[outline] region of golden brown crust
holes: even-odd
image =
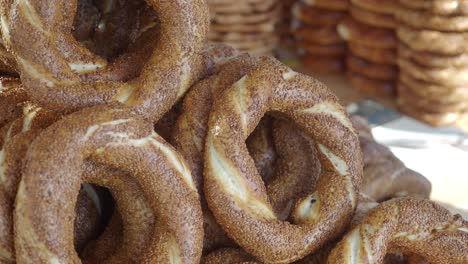
[[[413,9],[430,12],[435,14],[444,15],[468,15],[468,1],[464,0],[434,0],[430,1],[424,0],[399,0],[399,2],[402,6]]]
[[[306,4],[300,1],[293,6],[292,11],[291,11],[295,19],[307,25],[320,26],[331,26],[335,25],[346,16],[346,12],[339,11],[335,11],[324,9],[317,8]]]
[[[306,53],[300,56],[300,60],[304,67],[305,68],[313,72],[326,73],[339,73],[343,72],[345,68],[345,64],[344,59],[340,56],[325,56],[315,55]]]
[[[271,9],[274,5],[278,4],[276,0],[260,0],[262,1],[246,0],[236,1],[234,5],[232,1],[208,0],[207,1],[209,5],[211,14],[216,13],[227,13],[225,14],[240,13],[244,14],[247,13],[254,13],[265,12]]]
[[[13,221],[14,201],[17,194],[18,186],[22,176],[22,161],[30,145],[42,129],[48,126],[60,117],[54,113],[43,110],[28,103],[24,103],[21,117],[9,123],[0,129],[0,195],[1,199],[0,204],[2,214],[0,214],[0,230],[4,231],[0,237],[0,260],[10,263],[14,259],[13,240],[14,242]],[[96,192],[92,189],[88,188],[88,193],[81,189],[77,199],[76,210],[76,220],[74,217],[74,246],[76,250],[80,251],[89,240],[95,237],[100,220],[96,202],[90,199],[91,192]]]
[[[350,16],[359,21],[367,25],[373,26],[381,28],[387,28],[392,29],[396,28],[397,23],[393,15],[394,14],[381,14],[377,13],[352,5],[349,10],[350,14]]]
[[[460,16],[443,16],[435,14],[431,12],[427,12],[406,8],[398,8],[395,13],[395,17],[401,22],[405,24],[414,28],[423,29],[437,30],[441,31],[464,32],[468,29],[468,15]]]
[[[394,97],[396,94],[396,89],[395,82],[384,81],[374,80],[358,74],[349,72],[345,75],[352,86],[354,88],[370,95],[377,96],[387,96]]]
[[[2,114],[0,116],[0,127],[3,127],[5,124],[14,120],[22,115],[22,107],[24,102],[28,100],[28,97],[25,90],[24,90],[20,80],[17,78],[4,77],[0,77],[0,110]]]
[[[462,111],[460,112],[468,111],[468,101],[464,100],[456,101],[446,101],[442,98],[438,98],[434,99],[419,95],[407,86],[401,82],[397,85],[398,89],[398,94],[399,98],[404,98],[405,101],[409,102],[409,101],[413,102],[413,106],[420,109],[424,111],[441,113],[446,112],[453,112]]]
[[[270,9],[263,12],[241,13],[230,13],[212,12],[211,18],[211,22],[214,23],[226,25],[239,24],[254,24],[261,23],[267,21],[277,21],[278,17],[280,17],[281,6],[278,4]]]
[[[397,29],[397,35],[401,42],[416,51],[431,52],[438,54],[451,55],[457,55],[468,52],[468,48],[465,44],[468,39],[468,32],[443,32],[435,30],[421,29],[412,28],[403,24],[400,24]]]
[[[303,2],[311,6],[330,10],[345,11],[349,8],[350,3],[349,0],[303,0]]]
[[[366,46],[378,48],[396,48],[398,44],[398,40],[394,31],[389,29],[378,28],[359,22],[352,18],[347,18],[338,24],[337,30],[340,36],[345,40],[349,42],[352,42]]]
[[[438,100],[445,103],[453,103],[462,102],[468,100],[468,86],[450,87],[426,82],[416,79],[409,74],[405,72],[400,72],[399,81],[412,91],[411,92],[420,97],[434,100]]]
[[[371,62],[380,64],[384,64],[397,65],[397,53],[396,49],[392,48],[388,49],[379,48],[375,48],[359,44],[352,42],[347,42],[350,53],[357,56],[365,59]]]
[[[2,6],[1,14],[4,19],[3,28],[3,39],[7,47],[13,51],[22,73],[23,81],[28,93],[33,101],[53,109],[76,109],[99,104],[124,104],[133,108],[153,120],[159,119],[186,90],[192,83],[205,75],[214,57],[201,53],[209,23],[207,6],[203,0],[192,1],[182,0],[173,1],[147,0],[155,10],[159,20],[159,28],[154,27],[154,20],[145,25],[151,29],[141,28],[141,37],[137,40],[142,42],[142,47],[124,54],[110,62],[91,53],[80,45],[73,37],[70,30],[57,30],[58,27],[69,28],[73,21],[73,16],[63,16],[64,12],[41,12],[53,4],[59,10],[76,11],[76,0],[65,3],[50,0],[25,2],[17,1]],[[141,56],[141,52],[145,53],[145,44],[154,50],[137,78],[127,82],[113,73],[121,71],[124,63],[129,70],[134,69],[134,64],[129,64],[135,56]],[[159,30],[162,39],[153,44],[155,30]],[[27,38],[36,40],[25,46]],[[56,41],[51,40],[51,35],[62,45],[56,45]],[[35,23],[29,23],[30,19],[35,19]]]
[[[398,48],[398,57],[399,57],[405,60],[410,60],[419,64],[424,65],[430,67],[456,67],[468,67],[468,54],[464,53],[455,55],[446,55],[429,52],[419,51],[412,49],[405,44],[401,43]]]
[[[445,86],[454,87],[462,86],[468,83],[468,66],[454,67],[430,67],[419,64],[411,60],[408,60],[402,57],[398,57],[398,63],[400,70],[417,79],[427,82],[441,85]]]
[[[326,45],[344,43],[343,39],[339,36],[335,26],[310,26],[303,23],[297,20],[293,20],[291,28],[292,33],[296,39],[306,41],[312,43]]]
[[[24,161],[24,170],[16,201],[15,224],[16,236],[15,241],[17,256],[20,261],[37,260],[45,261],[78,262],[78,256],[69,242],[71,238],[63,235],[70,234],[72,224],[67,220],[72,212],[73,206],[63,206],[62,201],[74,201],[80,185],[83,181],[96,182],[104,186],[110,185],[102,177],[87,179],[81,175],[84,158],[127,172],[142,188],[144,196],[157,220],[155,224],[150,243],[146,244],[145,252],[139,256],[142,261],[155,261],[165,263],[171,258],[178,258],[187,263],[198,263],[201,256],[203,232],[201,222],[202,217],[198,194],[187,167],[180,156],[158,136],[153,131],[153,124],[145,122],[138,116],[123,109],[116,109],[105,107],[94,107],[76,113],[63,118],[43,131],[30,147]],[[43,155],[49,155],[47,164],[42,162]],[[63,191],[65,185],[68,191]]]
[[[353,228],[332,251],[328,259],[328,263],[381,263],[386,253],[395,248],[402,250],[406,253],[412,253],[420,256],[430,263],[438,263],[443,264],[468,263],[468,257],[468,223],[459,216],[453,216],[449,211],[430,201],[411,198],[402,198],[393,200],[381,204],[366,215],[359,225]]]
[[[351,0],[351,4],[358,7],[374,12],[383,14],[392,15],[394,14],[395,10],[398,6],[397,1],[393,0]]]
[[[363,154],[364,170],[363,183],[361,187],[361,192],[367,195],[374,200],[378,202],[397,197],[410,196],[420,198],[429,198],[431,190],[431,184],[425,177],[409,169],[386,147],[376,142],[372,135],[370,128],[365,120],[357,116],[352,116],[351,119],[359,135],[361,149]]]
[[[339,44],[323,45],[312,43],[310,43],[306,41],[299,41],[296,43],[299,47],[298,54],[302,54],[306,53],[314,55],[331,56],[340,56],[345,55],[347,50],[346,48],[346,44],[343,43]]]
[[[413,100],[403,97],[398,97],[397,102],[399,110],[407,115],[427,124],[437,127],[454,125],[463,120],[467,120],[468,112],[463,112],[457,111],[451,112],[429,111],[425,110],[413,105]]]
[[[373,79],[385,81],[396,81],[398,74],[398,67],[391,65],[380,64],[374,63],[358,57],[350,54],[346,58],[346,62],[347,70],[353,74],[357,74],[368,78]]]
[[[220,249],[215,251],[204,257],[202,263],[205,264],[260,264],[255,259],[241,249],[229,248]]]
[[[348,117],[336,98],[321,84],[312,78],[296,73],[271,58],[262,58],[258,68],[247,75],[223,93],[222,97],[215,101],[210,117],[208,134],[205,147],[204,190],[208,204],[217,221],[231,237],[249,253],[266,262],[291,262],[303,257],[339,235],[350,221],[357,204],[357,197],[355,189],[360,183],[362,174],[361,156],[359,152],[359,143]],[[247,148],[244,142],[263,116],[268,111],[280,112],[292,120],[303,129],[307,136],[313,138],[318,146],[323,172],[317,184],[317,192],[301,199],[293,209],[293,224],[283,222],[276,217],[268,200],[264,184],[248,154]],[[333,195],[330,188],[334,190]]]
[[[6,50],[6,49],[1,42],[0,45],[0,72],[2,75],[18,77],[18,66],[12,54]]]
[[[156,220],[154,211],[150,207],[150,201],[148,201],[141,195],[144,191],[140,186],[138,182],[125,172],[105,165],[88,161],[83,165],[83,178],[88,179],[101,179],[90,181],[99,185],[106,185],[115,201],[114,213],[112,217],[111,222],[121,222],[117,227],[110,225],[103,233],[93,244],[87,246],[87,254],[83,260],[93,263],[100,261],[105,261],[110,263],[135,262],[141,261],[141,257],[146,254],[148,244],[152,241],[152,230],[154,230]]]

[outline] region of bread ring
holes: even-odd
[[[468,15],[468,1],[464,0],[434,0],[430,1],[422,0],[399,0],[400,4],[405,7],[429,12],[440,15]]]
[[[300,41],[296,43],[299,47],[299,51],[298,52],[299,54],[303,54],[308,53],[308,54],[320,56],[320,55],[325,56],[338,56],[346,54],[346,46],[344,43],[338,44],[327,45],[323,45],[312,43],[310,43],[306,41]]]
[[[395,13],[395,17],[401,22],[409,26],[420,29],[425,29],[445,31],[458,32],[465,32],[468,28],[468,15],[462,16],[446,16],[436,15],[431,12],[422,12],[417,10],[405,8],[398,8]]]
[[[297,20],[292,20],[291,30],[296,39],[300,40],[304,40],[312,43],[326,45],[344,43],[343,39],[339,36],[335,26],[329,26],[325,27],[321,26],[317,27],[312,27],[308,26]]]
[[[381,263],[386,253],[395,248],[402,249],[407,252],[417,254],[430,263],[468,263],[468,222],[464,221],[459,215],[453,216],[449,211],[430,201],[410,198],[402,198],[383,203],[373,210],[352,230],[341,240],[331,253],[328,259],[328,263]]]
[[[461,86],[468,83],[468,66],[463,67],[453,68],[449,67],[437,68],[424,66],[416,63],[410,60],[405,59],[400,57],[397,61],[401,71],[403,71],[417,79],[422,80],[426,82],[438,84],[453,87]]]
[[[0,77],[0,111],[3,115],[0,115],[0,127],[3,127],[7,123],[12,121],[22,115],[22,103],[28,100],[28,96],[23,88],[19,79],[15,78],[4,77]]]
[[[303,22],[304,24],[316,26],[331,26],[335,25],[342,19],[346,16],[346,12],[321,9],[311,6],[299,1],[294,4],[292,10],[293,17],[299,21]]]
[[[384,64],[397,65],[397,53],[395,49],[391,48],[389,49],[375,48],[354,43],[355,42],[348,42],[348,46],[350,53],[357,56],[378,64]]]
[[[413,77],[405,72],[401,72],[399,76],[399,81],[402,83],[415,94],[421,97],[440,101],[449,103],[456,102],[462,102],[468,100],[468,86],[448,87],[443,85],[439,85],[418,80]]]
[[[335,10],[344,11],[348,10],[349,4],[349,0],[303,0],[304,3],[314,7],[316,7],[331,10]]]
[[[277,215],[282,219],[288,218],[292,202],[303,194],[314,187],[315,180],[320,170],[314,162],[316,158],[314,149],[310,149],[309,141],[303,138],[301,134],[293,129],[289,124],[275,124],[273,131],[270,132],[271,120],[264,118],[260,125],[250,136],[247,140],[249,148],[249,152],[253,155],[257,169],[267,183],[268,193],[271,198],[272,205]],[[184,101],[184,109],[174,129],[174,141],[175,145],[187,159],[193,170],[193,175],[202,190],[203,151],[204,139],[207,132],[207,123],[213,100],[221,95],[223,91],[256,67],[257,60],[249,55],[241,55],[225,64],[218,73],[196,85],[187,95]],[[226,235],[216,223],[207,207],[205,213],[205,249],[208,253],[211,249],[223,246],[233,246],[232,242],[227,239]],[[276,152],[272,143],[280,147]],[[273,142],[272,134],[276,135]],[[276,156],[280,157],[279,161]]]
[[[210,8],[210,13],[215,13],[215,12],[231,14],[234,13],[258,13],[265,12],[273,7],[278,2],[275,0],[269,0],[255,1],[247,0],[237,1],[234,5],[232,1],[227,1],[207,0]]]
[[[370,95],[381,96],[387,96],[394,97],[396,94],[396,87],[394,82],[377,80],[371,79],[361,75],[350,72],[347,72],[346,76],[352,87],[356,89],[364,92]]]
[[[394,14],[381,14],[370,11],[367,10],[362,8],[351,5],[350,10],[349,8],[350,16],[352,17],[358,21],[359,21],[367,25],[373,26],[381,28],[387,28],[392,29],[396,28],[397,23],[393,15]]]
[[[382,14],[394,15],[395,10],[398,6],[397,1],[391,0],[351,0],[351,4],[358,7],[374,12]]]
[[[451,55],[445,55],[428,52],[414,50],[410,48],[404,44],[400,44],[398,48],[398,56],[403,59],[413,61],[421,65],[432,67],[441,67],[439,68],[446,67],[468,67],[468,54],[464,53],[457,55],[449,56]]]
[[[468,101],[448,102],[439,99],[435,99],[427,98],[423,96],[419,96],[418,94],[414,92],[404,84],[400,82],[397,87],[398,87],[398,95],[400,98],[404,98],[408,101],[414,101],[413,106],[428,112],[446,112],[467,111],[468,109]]]
[[[349,42],[352,42],[366,46],[378,48],[396,48],[398,44],[398,40],[393,30],[387,29],[377,28],[372,26],[366,25],[351,18],[347,18],[338,24],[337,30],[341,38]]]
[[[260,23],[271,20],[275,20],[280,14],[281,10],[280,5],[277,5],[266,11],[261,13],[257,12],[245,14],[239,13],[229,14],[217,12],[213,12],[211,16],[211,22],[225,25],[242,23],[245,24],[253,24]]]
[[[372,79],[380,80],[385,81],[393,81],[397,79],[398,73],[398,67],[391,65],[378,64],[370,62],[358,57],[351,55],[347,55],[346,60],[347,70],[353,73]]]
[[[13,243],[14,239],[13,224],[13,215],[14,201],[17,193],[19,182],[21,178],[23,158],[29,146],[40,130],[58,119],[58,115],[41,109],[28,103],[23,104],[23,113],[21,117],[9,123],[0,129],[0,212],[0,230],[4,231],[0,237],[0,260],[7,263],[14,262],[14,250]],[[79,194],[76,207],[76,218],[74,228],[74,246],[79,251],[96,233],[100,221],[99,214],[96,203],[86,193],[96,192],[92,188],[88,188],[87,192],[82,189]]]
[[[204,183],[205,195],[209,206],[217,221],[231,237],[247,251],[261,260],[268,262],[281,262],[294,261],[312,252],[331,239],[335,238],[349,222],[357,204],[357,196],[354,188],[360,184],[362,173],[362,166],[357,137],[345,112],[334,97],[324,86],[313,79],[293,72],[272,58],[262,58],[256,70],[245,76],[224,93],[216,102],[210,115],[209,128],[205,148],[205,173]],[[278,220],[269,203],[263,182],[256,171],[244,142],[261,118],[268,110],[281,112],[296,122],[318,145],[323,170],[325,174],[320,177],[316,194],[309,195],[298,202],[293,212],[294,226]],[[333,199],[329,195],[328,188],[334,188]],[[317,236],[323,236],[321,240],[310,239]],[[334,206],[339,206],[341,210],[332,210]],[[340,140],[344,144],[335,144]],[[312,117],[315,121],[309,122]]]
[[[87,244],[96,234],[100,223],[99,214],[95,202],[90,199],[87,193],[82,190],[78,195],[76,209],[76,219],[74,219],[74,239],[73,244],[77,251],[81,251],[85,244]],[[13,221],[13,202],[2,189],[0,191],[0,230],[3,234],[0,238],[0,259],[1,263],[16,263],[15,260],[14,240]]]
[[[203,258],[202,264],[257,264],[259,263],[253,259],[249,254],[245,252],[240,249],[228,248],[223,248],[225,249],[220,249],[213,252],[207,256]]]
[[[210,25],[210,29],[217,32],[221,32],[223,33],[230,32],[235,31],[233,32],[246,33],[258,32],[261,33],[268,33],[275,32],[275,24],[279,21],[279,17],[275,17],[275,18],[261,22],[262,23],[248,24],[237,24],[227,25],[218,23],[214,23]]]
[[[86,109],[63,118],[46,129],[37,137],[29,149],[25,159],[23,174],[16,201],[15,222],[17,232],[15,240],[18,261],[41,261],[78,262],[78,257],[70,242],[71,236],[70,229],[72,224],[67,221],[73,207],[64,205],[59,201],[74,200],[81,181],[93,181],[106,187],[106,179],[100,178],[83,179],[81,175],[84,158],[127,172],[139,183],[151,209],[157,217],[157,221],[152,232],[151,241],[146,244],[145,252],[140,255],[141,261],[154,261],[160,263],[168,263],[169,259],[176,258],[185,263],[198,263],[201,256],[203,232],[201,222],[202,216],[198,194],[187,167],[178,154],[153,132],[153,124],[144,122],[136,115],[122,109],[114,109],[106,107],[96,107]],[[40,157],[46,153],[56,153],[50,156],[47,163],[42,163]],[[61,191],[63,181],[66,181],[67,192]]]
[[[401,23],[397,28],[397,34],[400,41],[408,46],[412,49],[418,51],[432,52],[437,54],[452,55],[457,55],[468,52],[468,47],[465,45],[468,39],[468,32],[444,32],[432,30],[411,28]]]
[[[392,198],[404,196],[410,196],[420,198],[429,198],[431,190],[431,184],[425,177],[409,169],[386,147],[376,142],[366,121],[358,116],[352,116],[351,119],[359,135],[361,149],[363,154],[364,166],[364,170],[363,183],[360,190],[374,200],[380,202]]]
[[[201,54],[209,22],[207,10],[203,0],[192,1],[180,0],[173,1],[147,0],[150,6],[156,10],[159,18],[161,39],[154,47],[152,53],[141,72],[140,76],[128,82],[113,81],[113,72],[118,71],[123,63],[127,63],[134,54],[132,53],[122,55],[113,62],[109,62],[87,51],[73,38],[66,25],[67,21],[72,24],[73,16],[62,17],[63,12],[41,12],[53,6],[58,10],[76,10],[76,0],[65,3],[54,1],[13,1],[8,5],[4,5],[1,11],[3,19],[2,27],[4,43],[13,50],[23,76],[23,81],[31,100],[52,109],[71,110],[99,104],[118,103],[129,106],[155,121],[164,113],[168,111],[177,98],[184,94],[187,88],[206,73],[208,65],[212,63],[213,57],[206,54]],[[154,22],[146,28],[141,28],[141,38],[154,38]],[[30,45],[23,45],[26,38],[36,40]],[[53,39],[60,40],[58,46]],[[152,45],[152,41],[147,41],[148,45]],[[55,60],[44,59],[51,57]]]
[[[398,109],[403,113],[420,121],[436,127],[449,126],[455,124],[467,116],[468,116],[468,112],[462,112],[458,111],[448,112],[428,111],[420,108],[413,105],[414,100],[403,97],[398,97],[397,99]]]
[[[204,257],[202,264],[222,264],[229,263],[236,264],[240,263],[257,264],[263,264],[250,255],[241,249],[231,248],[223,248],[215,251]],[[328,256],[331,250],[332,250],[336,243],[329,243],[323,247],[317,252],[306,257],[293,263],[300,264],[320,264],[325,263]],[[352,225],[357,225],[366,214],[370,210],[379,205],[363,194],[359,194],[359,203],[355,214],[352,221]]]
[[[300,56],[301,63],[303,64],[306,69],[315,72],[328,74],[331,73],[340,73],[344,71],[345,67],[345,62],[341,56],[324,56],[309,54],[305,54]]]
[[[86,250],[88,255],[83,256],[84,261],[94,263],[102,261],[113,263],[122,261],[133,262],[137,262],[141,261],[141,255],[145,254],[148,243],[150,243],[156,220],[148,202],[140,195],[143,191],[138,182],[122,171],[91,162],[86,162],[83,168],[83,178],[105,178],[111,193],[115,200],[116,210],[112,218],[119,218],[120,225],[116,227],[108,228],[102,234],[93,245],[88,245]],[[106,237],[113,237],[109,242]],[[117,220],[111,219],[111,223]]]
[[[187,161],[192,171],[192,176],[196,185],[198,190],[203,190],[203,158],[205,139],[207,132],[208,117],[214,100],[225,89],[238,80],[257,64],[257,59],[246,54],[232,59],[220,68],[219,72],[195,85],[186,96],[184,100],[182,113],[179,117],[173,130],[173,141],[175,147]],[[202,205],[204,209],[205,235],[204,248],[209,251],[215,248],[234,245],[216,222],[211,213],[207,208],[203,193],[202,195]]]

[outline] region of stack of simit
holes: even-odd
[[[468,106],[468,47],[466,41],[468,37],[468,1],[458,1],[439,0],[435,1],[409,0],[400,0],[400,7],[395,14],[399,22],[397,32],[400,42],[398,56],[398,63],[400,67],[400,72],[398,86],[398,103],[402,111],[422,121],[435,126],[449,125],[466,121]]]

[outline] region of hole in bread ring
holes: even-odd
[[[344,229],[351,219],[357,204],[356,188],[360,185],[362,177],[362,162],[358,138],[344,109],[339,104],[337,98],[316,80],[294,72],[271,58],[262,58],[255,70],[248,74],[223,93],[214,104],[210,117],[205,148],[204,186],[207,202],[216,219],[228,234],[232,238],[248,252],[263,262],[273,263],[290,262],[301,258],[317,249],[328,241],[337,237]],[[257,171],[244,142],[266,112],[289,118],[316,142],[322,167],[322,174],[319,179],[314,197],[310,195],[302,198],[293,209],[293,224],[278,220],[268,200],[264,184]],[[311,197],[317,201],[310,207]]]
[[[192,83],[207,74],[216,59],[212,51],[212,45],[203,50],[205,38],[209,23],[207,6],[203,0],[190,1],[184,0],[149,0],[145,2],[156,11],[159,27],[159,34],[155,33],[158,27],[142,27],[146,30],[141,37],[143,44],[149,45],[151,55],[147,60],[138,77],[126,81],[118,74],[122,67],[118,62],[133,64],[129,63],[140,58],[131,52],[123,54],[111,62],[92,53],[74,38],[72,34],[73,15],[63,15],[76,12],[77,1],[58,1],[16,0],[2,6],[2,29],[4,42],[14,53],[20,69],[24,85],[33,102],[50,109],[65,110],[75,110],[90,106],[104,104],[126,104],[154,121],[170,109],[174,102],[185,93]],[[138,53],[148,48],[148,45],[134,50]],[[159,36],[154,46],[151,42]]]
[[[315,145],[294,125],[286,120],[274,119],[266,115],[246,141],[250,153],[255,161],[256,168],[266,183],[268,196],[275,212],[281,220],[289,218],[293,203],[315,187],[315,183],[320,172]],[[177,121],[173,131],[174,145],[186,159],[192,169],[192,174],[199,190],[203,190],[203,149],[208,128],[207,127],[210,111],[215,100],[227,89],[252,70],[256,69],[258,59],[248,54],[243,54],[228,61],[212,76],[200,82],[191,89],[184,99],[182,112]],[[215,221],[209,209],[207,208],[203,193],[201,193],[205,219],[205,247],[206,253],[221,246],[232,246],[233,244]]]
[[[16,201],[15,222],[17,233],[15,240],[17,257],[20,261],[59,262],[80,262],[72,244],[72,218],[74,206],[63,201],[74,201],[81,183],[86,180],[82,176],[84,161],[89,160],[124,171],[140,184],[144,198],[156,217],[154,229],[150,231],[151,239],[141,257],[142,261],[151,261],[155,263],[169,263],[174,260],[184,263],[198,263],[201,257],[203,233],[202,216],[199,197],[187,166],[177,152],[153,132],[153,124],[144,121],[137,115],[124,110],[100,106],[83,110],[63,118],[46,129],[36,138],[26,154],[24,170]],[[47,163],[42,162],[44,155],[49,159]]]

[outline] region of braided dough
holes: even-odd
[[[217,221],[231,237],[249,253],[266,262],[290,262],[303,257],[337,236],[348,224],[357,204],[357,197],[355,189],[360,183],[362,175],[362,166],[357,137],[347,116],[335,97],[321,84],[314,80],[294,72],[271,58],[262,58],[257,69],[248,74],[223,93],[216,102],[210,116],[209,126],[205,149],[205,174],[204,185],[207,202]],[[323,173],[317,184],[317,192],[301,199],[295,206],[292,214],[295,225],[280,221],[273,211],[267,197],[265,186],[257,172],[244,142],[264,114],[269,111],[280,112],[300,126],[308,136],[314,139],[318,147]]]

